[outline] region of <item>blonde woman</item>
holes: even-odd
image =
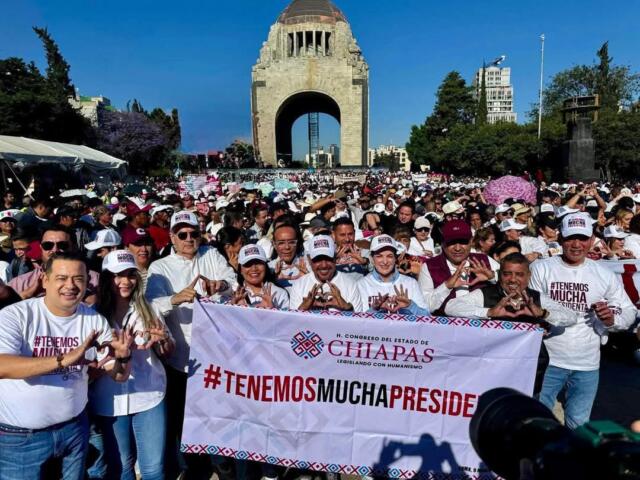
[[[160,358],[170,355],[174,347],[174,342],[164,324],[145,299],[140,275],[133,254],[126,250],[115,250],[105,257],[100,278],[99,298],[96,308],[116,331],[130,330],[134,336],[134,345],[130,359],[131,371],[129,379],[123,384],[117,384],[107,377],[99,377],[90,387],[90,406],[97,428],[103,434],[107,466],[107,478],[116,478],[132,480],[136,478],[134,467],[137,458],[143,480],[164,478],[164,462],[166,423],[165,403],[166,377]]]

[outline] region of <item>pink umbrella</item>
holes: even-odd
[[[485,200],[491,204],[498,205],[502,203],[509,198],[522,199],[531,204],[535,204],[537,199],[536,194],[537,190],[534,184],[527,181],[520,177],[512,176],[507,175],[488,182],[483,192]]]

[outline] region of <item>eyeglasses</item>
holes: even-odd
[[[277,241],[276,240],[275,245],[280,247],[282,246],[293,247],[297,246],[297,240],[284,240],[282,241]]]
[[[426,227],[421,227],[423,228],[416,228],[415,231],[417,232],[421,232],[425,233],[430,231],[430,228]]]
[[[41,249],[45,251],[50,251],[54,249],[54,246],[57,250],[64,251],[68,250],[70,246],[69,242],[65,241],[54,242],[50,241],[46,241],[41,243]]]
[[[190,238],[195,240],[200,238],[201,236],[201,232],[199,231],[192,231],[190,232],[181,232],[177,233],[177,237],[183,241],[188,239],[186,238]]]

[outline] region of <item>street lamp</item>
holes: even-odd
[[[542,138],[541,137],[541,127],[543,108],[543,80],[544,58],[544,48],[545,36],[543,33],[540,37],[541,43],[541,55],[540,78],[539,99],[539,103],[538,134],[538,139]]]

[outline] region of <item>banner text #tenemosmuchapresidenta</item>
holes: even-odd
[[[479,478],[484,471],[469,441],[468,424],[482,392],[497,387],[509,387],[531,394],[542,332],[527,324],[446,318],[370,315],[322,315],[199,303],[194,308],[191,354],[196,369],[188,381],[182,449],[187,452],[216,454],[298,468],[365,475],[380,471],[392,477],[411,478],[418,472],[447,472],[454,478]]]

